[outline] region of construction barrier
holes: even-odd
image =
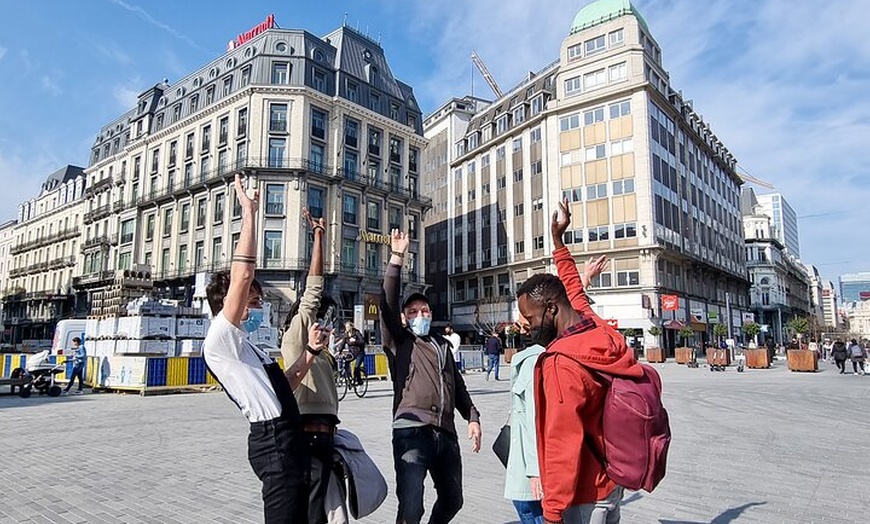
[[[138,392],[142,394],[220,387],[217,380],[208,372],[203,357],[150,357],[116,356],[114,357],[87,357],[84,375],[84,384],[89,387],[99,389]],[[366,354],[365,368],[369,378],[385,379],[388,375],[387,357],[382,353]],[[27,360],[32,354],[1,354],[0,359],[0,377],[7,378],[11,375],[12,370],[19,367],[26,369]],[[67,382],[72,373],[73,363],[67,356],[50,356],[48,360],[52,364],[64,364],[64,370],[55,376],[56,381],[63,383]],[[277,358],[278,363],[283,367],[283,359]]]

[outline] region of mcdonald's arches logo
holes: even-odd
[[[364,312],[364,316],[365,320],[377,320],[379,317],[379,298],[374,295],[365,295]]]

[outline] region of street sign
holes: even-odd
[[[662,311],[675,311],[679,309],[679,297],[676,295],[662,295],[661,299],[662,307]]]

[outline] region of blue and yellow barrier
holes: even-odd
[[[145,394],[152,392],[178,390],[202,387],[220,386],[217,381],[206,368],[205,360],[201,357],[146,357],[144,385],[108,387],[102,389],[114,389],[139,392]],[[369,378],[386,378],[388,374],[387,358],[383,353],[366,354],[365,368]],[[29,354],[1,354],[0,359],[0,377],[7,378],[11,375],[12,370],[19,367],[25,368]],[[85,365],[84,382],[86,386],[100,388],[100,372],[103,364],[103,357],[88,357]],[[64,364],[64,370],[54,378],[59,382],[67,382],[73,367],[72,361],[65,356],[50,356],[48,361],[54,364]],[[277,361],[283,366],[282,358]]]

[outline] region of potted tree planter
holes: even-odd
[[[650,363],[661,363],[665,362],[664,352],[661,347],[654,347],[646,348],[645,352],[647,361]],[[656,338],[658,343],[658,338],[662,333],[660,327],[654,326],[648,329],[648,333]]]

